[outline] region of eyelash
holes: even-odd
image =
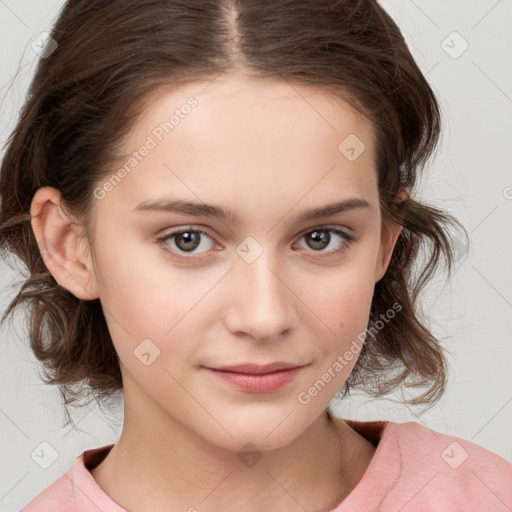
[[[349,234],[337,228],[326,226],[311,227],[308,231],[302,233],[299,238],[301,238],[316,231],[324,231],[333,233],[340,236],[344,239],[344,243],[342,243],[340,248],[326,253],[330,255],[340,255],[347,251],[351,245],[356,240],[355,236]],[[191,226],[180,230],[174,231],[156,239],[156,243],[159,245],[166,246],[165,242],[180,234],[191,232],[207,236],[208,238],[212,239],[208,232],[200,228],[195,228]],[[194,256],[180,256],[174,251],[168,248],[168,246],[162,249],[172,256],[171,257],[183,260],[191,260]],[[316,251],[311,251],[321,253],[325,251]]]

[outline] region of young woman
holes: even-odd
[[[437,144],[441,128],[438,102],[410,53],[396,24],[376,1],[287,0],[283,1],[68,0],[57,20],[1,166],[0,242],[4,255],[15,254],[25,263],[30,274],[3,317],[22,305],[30,322],[30,344],[50,383],[59,385],[67,405],[83,395],[75,386],[84,382],[92,395],[104,401],[123,393],[125,422],[117,443],[83,452],[66,473],[26,505],[22,512],[268,511],[503,511],[512,509],[512,466],[500,456],[468,441],[436,432],[414,422],[356,421],[332,416],[328,408],[333,397],[359,387],[378,397],[404,384],[423,390],[411,403],[433,405],[442,395],[446,381],[446,359],[439,341],[419,319],[418,294],[435,272],[443,255],[450,267],[453,256],[448,227],[462,227],[454,218],[414,198],[418,175]],[[427,254],[419,275],[414,266]]]

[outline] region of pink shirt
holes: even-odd
[[[437,432],[415,422],[398,423],[386,421],[362,422],[344,419],[348,425],[376,445],[377,449],[363,477],[351,492],[332,512],[445,512],[449,511],[478,512],[512,512],[512,464],[496,454],[467,440]],[[111,499],[97,484],[89,470],[101,462],[113,445],[110,445],[86,451],[76,458],[70,469],[23,508],[20,512],[127,512],[122,507]]]

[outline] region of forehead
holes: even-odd
[[[239,206],[256,205],[268,209],[269,203],[283,207],[304,200],[330,195],[330,199],[356,195],[362,196],[365,191],[375,189],[374,136],[372,123],[340,97],[318,87],[299,85],[283,80],[255,79],[247,76],[227,74],[213,79],[159,87],[145,98],[145,110],[137,120],[124,144],[126,154],[112,170],[128,163],[133,152],[147,146],[152,148],[137,161],[111,195],[134,206],[141,200],[155,199],[166,195],[210,202],[227,202],[236,209],[236,199],[240,200]]]
[[[360,137],[373,143],[373,126],[369,119],[355,109],[341,97],[325,88],[318,86],[298,84],[285,79],[269,79],[252,77],[242,74],[229,73],[216,77],[159,87],[148,93],[144,99],[145,109],[136,124],[132,133],[135,137],[147,132],[158,123],[169,119],[174,112],[178,112],[180,120],[192,119],[185,124],[199,133],[204,132],[214,133],[222,128],[226,131],[233,127],[238,128],[244,124],[244,133],[254,136],[272,132],[279,128],[287,128],[281,134],[291,139],[292,135],[305,134],[311,136],[313,131],[319,131],[319,137],[336,130],[341,135],[344,131],[355,130]],[[198,106],[190,109],[186,106],[193,97]],[[262,132],[262,121],[266,121],[264,130]]]

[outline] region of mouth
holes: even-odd
[[[267,393],[277,391],[293,380],[306,365],[301,365],[290,363],[280,362],[277,362],[264,365],[250,364],[233,365],[216,367],[202,367],[215,377],[220,379],[229,385],[244,391],[256,393]]]

